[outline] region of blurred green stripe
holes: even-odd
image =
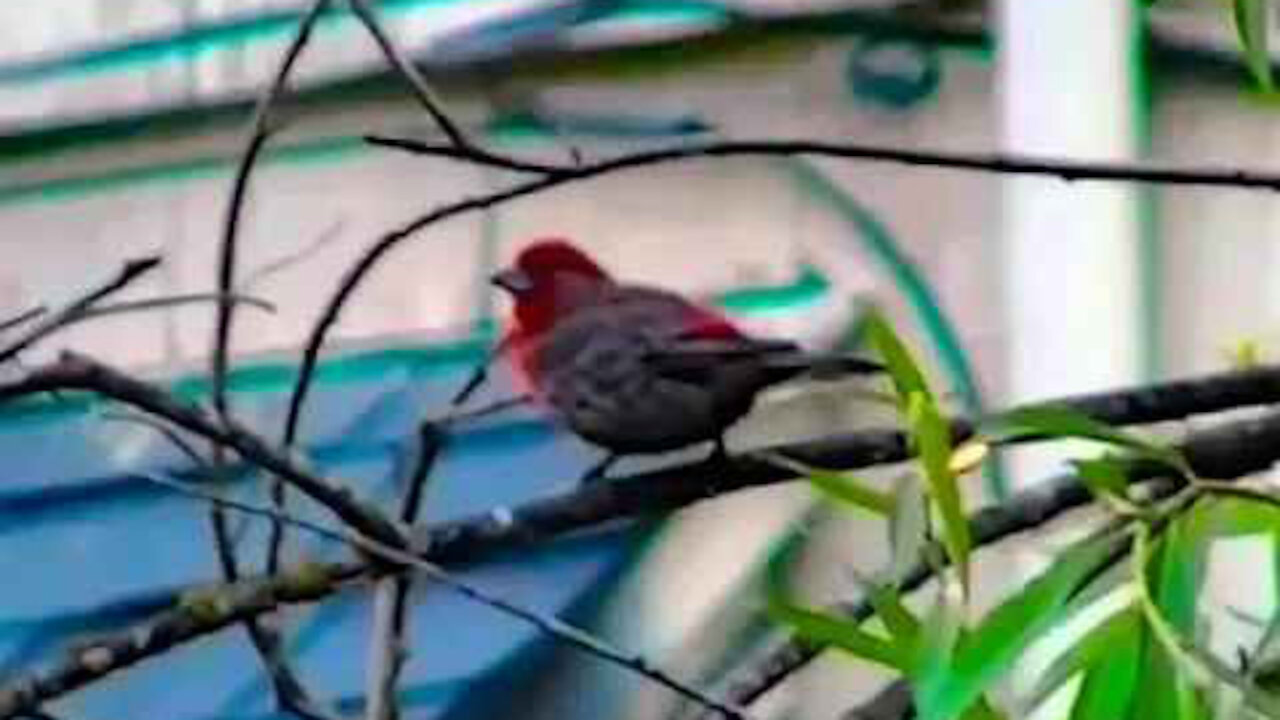
[[[64,77],[132,69],[177,59],[188,60],[209,52],[227,48],[234,48],[289,34],[303,15],[304,8],[300,6],[281,10],[272,10],[199,24],[173,32],[159,32],[65,54],[0,65],[0,84],[41,81]],[[381,0],[380,7],[390,15],[421,9],[470,2],[474,0]],[[323,31],[350,19],[350,13],[341,8],[325,12],[316,29]]]
[[[229,168],[236,158],[230,155],[222,156],[205,156],[166,163],[160,163],[93,174],[0,186],[0,206],[12,204],[29,204],[37,202],[59,202],[89,194],[111,191],[118,188],[161,182],[172,182],[214,175]],[[328,162],[363,151],[368,147],[358,136],[341,136],[271,148],[264,152],[262,161],[268,163]]]
[[[261,42],[288,34],[301,16],[304,9],[296,7],[282,10],[273,10],[204,23],[173,32],[160,32],[60,55],[0,65],[0,84],[43,81],[64,77],[133,69],[177,59],[188,60],[209,52]],[[974,33],[934,28],[880,11],[844,10],[800,17],[785,17],[756,21],[751,24],[774,26],[780,31],[825,32],[869,31],[879,35],[902,36],[967,47],[987,46],[988,41]],[[698,22],[732,16],[736,11],[731,5],[703,0],[623,0],[609,6],[598,19]],[[473,0],[381,0],[380,7],[387,15],[406,14],[477,1]],[[346,9],[330,10],[319,23],[322,30],[351,20]]]

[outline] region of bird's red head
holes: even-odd
[[[566,239],[560,238],[544,238],[533,241],[519,253],[511,267],[494,275],[491,281],[511,294],[514,300],[516,320],[519,327],[525,333],[537,334],[551,327],[560,313],[567,311],[586,294],[612,283],[611,278],[596,262]]]

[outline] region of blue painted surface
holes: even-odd
[[[204,505],[137,478],[137,470],[171,473],[188,470],[185,459],[148,428],[103,419],[104,403],[77,409],[46,407],[44,412],[0,415],[0,576],[10,579],[0,597],[0,679],[58,659],[73,639],[124,627],[172,604],[178,589],[217,577]],[[318,384],[307,418],[304,446],[310,460],[328,475],[343,479],[364,495],[396,505],[401,477],[412,457],[416,423],[421,414],[438,415],[475,358],[465,352],[443,357],[409,353],[398,363],[379,358],[376,370],[341,373]],[[491,687],[535,682],[538,663],[519,662],[543,652],[544,640],[530,627],[440,589],[421,584],[414,595],[411,648],[403,685],[416,717],[435,717],[474,699],[469,689],[479,682]],[[170,720],[271,717],[272,700],[244,632],[236,629],[177,650],[160,662],[144,663],[51,707],[77,717],[162,717]],[[424,518],[437,521],[531,499],[578,475],[594,455],[590,449],[557,432],[528,410],[484,421],[457,435],[440,460],[426,497]],[[571,541],[491,562],[465,572],[469,580],[525,606],[560,614],[624,567],[640,536],[632,532]],[[324,604],[287,610],[291,655],[319,697],[355,709],[362,701],[371,597],[354,590]],[[236,394],[238,415],[269,438],[278,436],[287,396],[285,384]],[[335,560],[346,551],[336,544],[294,533],[290,554]],[[229,479],[223,489],[245,498],[262,499],[267,484],[258,476]],[[267,530],[262,522],[246,523],[238,541],[258,563]],[[326,512],[304,499],[293,499],[293,514],[329,521]],[[489,397],[499,396],[506,381],[500,377]],[[362,359],[342,361],[359,371]]]

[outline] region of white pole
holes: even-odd
[[[1122,184],[1070,183],[1051,178],[1013,177],[1004,180],[1001,261],[1007,333],[1007,403],[1100,389],[1137,380],[1141,371],[1141,307],[1140,240],[1137,189]],[[1128,0],[1001,0],[998,38],[1003,150],[1008,153],[1089,160],[1129,160],[1135,156],[1139,69],[1135,64],[1136,7]],[[1058,453],[1020,453],[1013,466],[1015,484],[1033,481],[1057,469]]]

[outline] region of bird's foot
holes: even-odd
[[[727,463],[730,459],[725,442],[723,437],[715,438],[712,450],[704,462],[708,464],[713,464],[717,465]]]

